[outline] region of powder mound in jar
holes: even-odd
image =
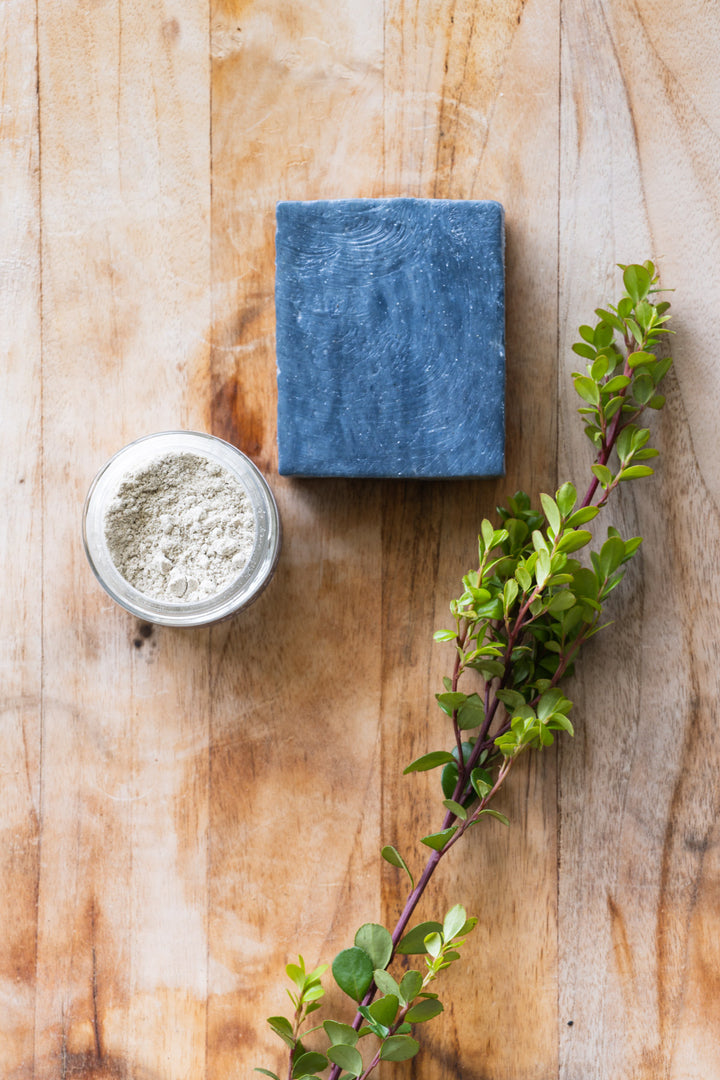
[[[191,452],[169,453],[126,475],[105,514],[105,537],[111,557],[118,570],[131,585],[148,597],[166,602],[185,603],[201,601],[222,591],[242,570],[252,552],[255,530],[254,513],[247,494],[235,477],[220,464]]]

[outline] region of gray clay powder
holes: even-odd
[[[254,513],[246,492],[232,474],[219,464],[189,451],[167,454],[126,475],[106,511],[105,534],[110,555],[120,573],[135,588],[149,597],[166,602],[183,603],[197,602],[218,594],[240,573],[252,551],[255,529]]]

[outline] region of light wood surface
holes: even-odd
[[[423,1051],[413,1064],[382,1067],[377,1076],[434,1080],[720,1080],[720,801],[717,410],[720,386],[714,343],[719,302],[720,11],[697,0],[599,0],[415,0],[318,1],[6,0],[0,4],[0,245],[3,562],[0,740],[0,879],[5,897],[0,938],[0,1076],[5,1080],[244,1080],[256,1065],[282,1070],[282,1049],[264,1019],[286,1009],[284,965],[301,951],[311,965],[331,959],[363,921],[393,922],[403,902],[399,875],[378,858],[382,844],[397,843],[420,866],[418,837],[438,825],[436,775],[401,777],[403,765],[446,738],[433,696],[450,661],[432,638],[474,557],[479,520],[514,489],[551,490],[569,476],[581,484],[589,462],[570,381],[576,327],[617,290],[615,263],[656,257],[665,284],[674,287],[676,369],[653,437],[662,454],[656,477],[621,494],[613,520],[646,544],[613,603],[614,625],[590,646],[570,687],[578,736],[517,769],[503,803],[513,826],[477,829],[444,862],[418,914],[430,918],[458,900],[481,918],[461,966],[448,977],[446,1015],[421,1029]],[[292,481],[276,477],[274,346],[274,205],[278,199],[388,195],[500,199],[507,211],[508,473],[501,482]],[[279,502],[286,539],[275,580],[256,605],[229,623],[194,632],[148,627],[117,608],[94,581],[81,549],[80,518],[88,483],[110,454],[139,434],[175,427],[209,430],[237,444],[267,473]]]

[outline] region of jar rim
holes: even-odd
[[[253,603],[268,584],[274,572],[280,552],[282,533],[279,511],[272,491],[266,479],[251,459],[231,443],[211,434],[193,430],[171,429],[141,436],[124,446],[109,458],[94,477],[85,500],[82,517],[83,546],[92,571],[103,588],[116,603],[142,620],[159,625],[186,627],[202,626],[231,616]],[[104,528],[105,512],[121,481],[132,469],[155,460],[164,453],[193,452],[226,468],[248,495],[255,519],[253,549],[245,565],[224,589],[202,600],[174,602],[159,600],[139,591],[122,576],[109,553]]]

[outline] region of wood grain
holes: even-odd
[[[243,618],[212,633],[212,719],[209,949],[213,965],[209,1015],[208,1072],[226,1078],[246,1077],[254,1066],[281,1067],[282,1046],[264,1021],[286,1007],[284,966],[300,952],[313,967],[351,944],[358,925],[380,919],[379,745],[380,641],[382,567],[380,490],[370,483],[281,480],[276,476],[274,310],[274,212],[277,199],[377,195],[382,94],[382,5],[374,2],[338,11],[315,4],[266,3],[215,3],[212,21],[213,241],[212,430],[238,444],[269,472],[285,525],[283,553],[274,585]]]
[[[43,242],[44,462],[44,627],[41,858],[37,927],[37,996],[34,1062],[26,1066],[33,1077],[196,1077],[204,1069],[207,978],[207,795],[209,678],[207,632],[181,634],[143,626],[114,606],[89,576],[78,534],[83,498],[95,471],[122,444],[150,430],[205,426],[210,394],[198,395],[197,373],[207,366],[209,316],[209,198],[207,19],[191,8],[158,2],[138,4],[39,4]]]
[[[655,256],[676,293],[676,357],[667,412],[653,420],[659,474],[622,492],[614,521],[646,537],[642,555],[615,596],[616,625],[593,643],[571,687],[578,737],[518,770],[504,798],[513,827],[477,829],[434,878],[418,919],[460,900],[481,917],[461,967],[449,977],[446,1015],[418,1032],[425,1048],[415,1063],[378,1069],[378,1078],[438,1080],[718,1080],[720,876],[718,821],[718,559],[715,335],[720,16],[713,5],[677,0],[671,18],[658,0],[413,0],[333,5],[322,0],[121,0],[6,0],[0,6],[0,236],[3,456],[2,744],[0,750],[0,877],[8,900],[0,938],[0,1074],[10,1080],[246,1080],[255,1065],[287,1067],[264,1018],[286,1009],[284,964],[301,951],[310,964],[329,960],[365,920],[394,921],[403,900],[399,875],[378,858],[382,843],[397,843],[417,870],[423,856],[415,839],[437,826],[435,776],[401,776],[405,763],[446,741],[434,699],[448,658],[431,639],[474,556],[479,520],[516,487],[549,491],[590,464],[569,383],[575,327],[618,287],[614,262]],[[417,483],[285,480],[275,475],[274,210],[276,199],[392,195],[500,199],[507,211],[508,476],[501,482]],[[279,501],[286,539],[276,578],[255,606],[227,624],[187,633],[141,625],[113,605],[93,580],[79,543],[82,502],[92,476],[110,454],[139,434],[179,426],[214,431],[242,448],[267,472]]]
[[[433,699],[451,665],[451,653],[431,641],[432,630],[447,625],[449,600],[460,591],[462,575],[472,568],[480,519],[494,515],[496,504],[519,487],[554,489],[556,451],[553,418],[541,405],[552,395],[556,374],[556,307],[554,234],[557,199],[557,26],[538,5],[398,4],[388,6],[385,46],[385,125],[384,170],[386,193],[448,198],[499,198],[506,208],[507,266],[508,465],[506,478],[499,482],[386,486],[383,523],[383,829],[385,841],[399,845],[418,869],[425,863],[417,839],[440,827],[437,775],[401,777],[402,765],[446,743],[448,733]],[[524,770],[507,796],[506,811],[514,821],[512,837],[501,828],[480,830],[438,870],[416,921],[440,916],[459,900],[480,917],[470,960],[452,976],[452,991],[442,1030],[425,1034],[426,1058],[404,1067],[404,1075],[466,1076],[541,1078],[556,1070],[555,831],[555,762],[549,757]],[[400,912],[399,874],[385,873],[385,909],[388,923]],[[541,248],[548,274],[536,274],[537,248]],[[532,184],[537,197],[531,212],[524,193]],[[529,1010],[535,1019],[531,1028],[522,1023]]]
[[[718,559],[715,451],[707,426],[717,400],[718,379],[707,367],[708,336],[701,312],[717,298],[717,283],[701,269],[718,239],[713,187],[704,183],[717,152],[718,84],[714,70],[700,81],[691,57],[702,58],[709,36],[718,37],[717,17],[686,4],[672,29],[661,24],[657,4],[585,5],[582,15],[567,4],[563,25],[561,224],[561,355],[568,357],[574,326],[587,318],[599,297],[617,289],[611,263],[657,254],[664,284],[676,286],[676,375],[670,379],[669,410],[653,427],[662,455],[656,478],[621,497],[619,519],[625,535],[644,534],[643,554],[613,608],[618,621],[590,650],[575,689],[582,718],[578,739],[561,750],[560,977],[561,1077],[717,1077],[718,1016],[716,951],[708,936],[708,919],[717,914],[718,678],[714,659],[718,628],[715,566]],[[569,434],[562,456],[565,469],[576,467],[583,454],[566,380],[560,391],[561,413]],[[698,271],[707,283],[695,301]]]
[[[0,837],[0,880],[13,917],[4,921],[0,942],[0,1074],[9,1078],[25,1076],[25,1064],[32,1060],[36,969],[36,910],[40,827],[38,769],[41,746],[40,720],[42,693],[42,415],[40,385],[41,372],[38,141],[36,38],[33,4],[15,3],[0,7],[0,176],[0,301],[4,315],[0,321],[0,408],[3,414],[3,466],[0,478],[5,524],[0,533],[0,558],[4,571],[4,600],[0,613]]]

